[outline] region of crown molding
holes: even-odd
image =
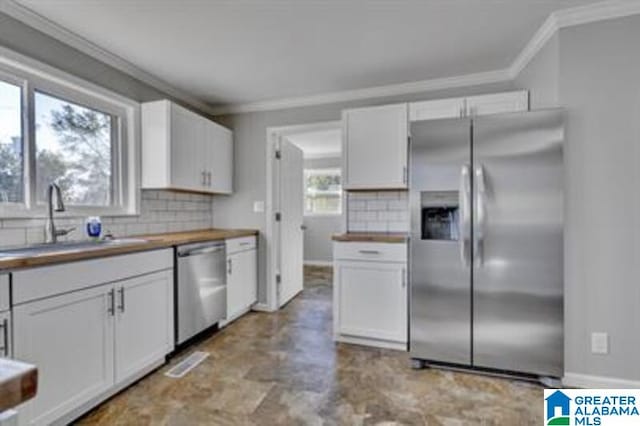
[[[187,94],[182,90],[131,63],[124,59],[104,49],[73,32],[61,26],[28,8],[12,0],[0,0],[0,11],[25,24],[106,64],[176,99],[202,111],[213,115],[213,108],[207,103],[193,96]]]
[[[509,73],[512,79],[516,77],[545,45],[560,29],[585,24],[640,14],[640,0],[609,0],[578,7],[555,11],[547,18],[525,47],[515,59],[509,68]]]
[[[502,82],[512,80],[507,69],[486,72],[412,82],[327,93],[316,95],[280,99],[250,103],[225,106],[214,108],[214,115],[231,114],[284,109],[334,103],[346,102],[364,99],[370,99],[438,90],[460,87]]]
[[[184,92],[165,81],[141,69],[122,58],[96,45],[12,0],[0,0],[0,11],[64,43],[149,85],[186,104],[212,115],[232,114],[285,109],[334,103],[339,103],[365,99],[371,99],[469,86],[511,81],[518,75],[554,35],[562,28],[633,15],[640,14],[640,0],[609,0],[578,7],[552,12],[508,68],[478,73],[359,89],[239,104],[224,105],[216,107]]]

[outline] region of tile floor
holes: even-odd
[[[305,291],[278,313],[251,313],[171,360],[169,364],[97,408],[77,423],[85,425],[391,425],[517,425],[542,424],[542,388],[523,382],[429,369],[418,371],[410,370],[407,353],[332,343],[331,270],[326,268],[306,268],[305,273]],[[162,373],[193,350],[209,351],[209,358],[181,379],[167,378]]]

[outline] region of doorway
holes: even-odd
[[[267,253],[268,297],[270,310],[278,310],[305,290],[305,270],[317,274],[319,268],[331,268],[332,252],[331,235],[344,229],[343,198],[341,187],[342,150],[341,145],[342,131],[341,122],[337,121],[268,129],[267,168]]]

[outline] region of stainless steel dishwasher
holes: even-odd
[[[177,308],[177,331],[176,342],[180,344],[204,330],[214,325],[226,317],[226,252],[224,240],[215,242],[199,243],[177,246],[177,280],[176,284]]]

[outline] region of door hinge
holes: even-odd
[[[275,153],[275,159],[280,160],[281,158],[281,150],[276,150]]]
[[[279,212],[275,213],[275,220],[276,222],[280,222],[281,220],[281,214],[282,213]]]

